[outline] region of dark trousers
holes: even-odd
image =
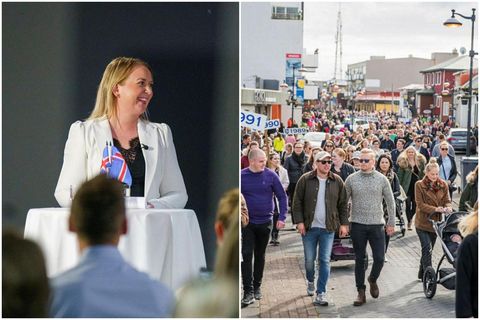
[[[406,200],[406,210],[407,222],[411,222],[416,211],[416,203],[414,197],[414,196],[409,195]]]
[[[293,203],[293,199],[296,186],[296,183],[294,183],[290,182],[287,188],[288,199],[289,203],[288,203],[290,207],[291,207]]]
[[[278,240],[278,237],[279,231],[276,227],[277,222],[279,217],[279,212],[274,212],[273,215],[273,224],[272,228],[271,235],[272,240]]]
[[[432,253],[435,242],[437,237],[435,233],[430,232],[418,229],[416,229],[417,234],[420,240],[422,253],[420,263],[420,273],[422,274],[427,267],[432,265]]]
[[[250,223],[244,228],[242,228],[242,256],[243,260],[241,264],[242,281],[245,292],[253,292],[254,289],[260,288],[262,280],[265,262],[265,253],[268,243],[272,226],[272,222],[268,222],[263,224],[256,224]],[[254,257],[253,268],[253,275],[252,272],[252,261]]]
[[[355,223],[352,223],[351,228],[351,237],[355,254],[355,280],[357,289],[365,289],[365,259],[367,242],[369,243],[372,250],[373,258],[373,265],[370,273],[370,277],[373,281],[377,280],[384,265],[385,249],[385,242],[384,225],[367,225]]]
[[[390,239],[390,237],[387,233],[385,229],[384,235],[385,233],[385,253],[387,252]]]

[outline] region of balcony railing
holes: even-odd
[[[272,13],[272,19],[281,20],[303,20],[303,17],[301,13]]]

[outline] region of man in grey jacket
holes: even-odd
[[[352,210],[350,219],[351,223],[351,236],[355,253],[355,278],[358,294],[357,298],[354,302],[354,306],[361,306],[366,302],[365,289],[365,271],[364,262],[367,242],[369,243],[373,254],[373,264],[368,281],[370,285],[370,293],[373,298],[378,298],[379,294],[379,289],[377,284],[377,280],[383,267],[385,255],[385,228],[388,235],[393,234],[395,223],[395,206],[394,197],[388,179],[382,174],[374,169],[375,165],[375,153],[369,149],[362,149],[360,157],[360,168],[361,170],[349,176],[345,182],[345,187],[347,195],[347,200],[351,198],[352,204]],[[384,220],[383,206],[382,204],[384,198],[387,205],[388,221]]]
[[[314,267],[318,247],[319,259],[319,275],[317,281],[317,295],[314,301],[315,305],[327,306],[328,302],[326,298],[326,286],[330,272],[330,258],[335,232],[339,230],[340,237],[348,235],[348,217],[346,195],[343,180],[337,175],[330,171],[332,161],[329,152],[322,151],[315,155],[316,169],[301,176],[296,185],[292,209],[292,214],[297,224],[297,228],[302,237],[304,249],[307,284],[307,294],[313,296],[315,289],[314,277],[315,273]]]

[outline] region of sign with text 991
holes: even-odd
[[[244,112],[242,111],[240,115],[240,120],[242,128],[243,127],[247,127],[256,130],[264,130],[266,126],[267,118],[265,115],[255,113],[251,112]]]

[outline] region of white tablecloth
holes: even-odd
[[[148,273],[153,278],[159,280],[173,289],[177,289],[194,277],[198,276],[201,267],[206,267],[205,255],[199,225],[194,211],[174,209],[170,210],[144,209],[127,209],[128,229],[127,234],[120,239],[119,249],[125,259],[138,270]],[[35,241],[42,247],[46,260],[48,276],[54,276],[76,265],[79,259],[79,252],[75,234],[68,231],[68,224],[69,208],[44,208],[42,209],[30,209],[27,216],[25,231],[25,237]]]

